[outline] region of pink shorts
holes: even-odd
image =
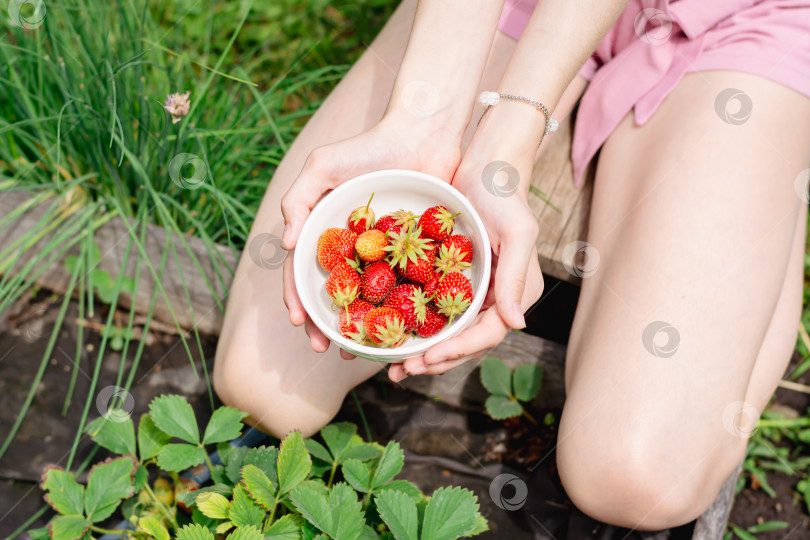
[[[810,2],[806,0],[630,0],[621,16],[578,73],[591,81],[581,99],[577,115],[572,152],[575,185],[580,186],[584,169],[624,116],[632,110],[637,125],[642,125],[686,73],[711,70],[737,70],[762,76],[782,84],[810,97]],[[506,0],[498,28],[515,39],[519,39],[538,0]]]

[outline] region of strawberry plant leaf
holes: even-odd
[[[43,527],[26,531],[29,536],[30,536],[32,540],[51,540],[51,539],[48,527]]]
[[[402,469],[404,462],[404,455],[398,443],[394,441],[390,441],[384,449],[373,475],[371,482],[372,489],[376,489],[382,486],[394,478]]]
[[[45,472],[45,479],[43,483],[43,487],[46,492],[45,497],[46,502],[58,512],[65,515],[82,515],[84,508],[84,486],[76,482],[73,473],[57,468],[48,468]]]
[[[514,401],[508,397],[499,395],[490,395],[485,402],[485,406],[489,414],[493,419],[500,420],[507,418],[518,416],[522,413],[522,407],[518,402]]]
[[[199,431],[192,407],[185,398],[178,395],[162,395],[153,399],[149,406],[152,418],[157,427],[167,434],[193,444],[200,444]]]
[[[326,497],[322,492],[321,488],[317,487],[313,481],[307,481],[296,486],[290,493],[290,498],[297,510],[306,520],[319,529],[323,531],[330,530],[332,525],[330,510]]]
[[[266,514],[266,512],[257,504],[253,501],[241,485],[237,485],[234,489],[233,494],[233,500],[229,509],[229,519],[238,527],[242,527],[248,525],[253,525],[260,526]]]
[[[378,540],[381,538],[373,528],[367,524],[363,528],[359,540]]]
[[[137,464],[133,456],[123,456],[95,465],[90,472],[85,490],[84,509],[88,520],[94,523],[102,521],[111,515],[118,506],[121,500],[129,497],[134,493],[133,478],[137,468]]]
[[[478,512],[475,523],[472,529],[464,535],[470,537],[480,534],[489,530],[489,523],[485,517]]]
[[[366,461],[378,457],[381,453],[383,448],[378,443],[364,443],[364,442],[349,448],[343,456],[344,459],[357,459],[361,461]]]
[[[255,525],[248,525],[241,527],[237,528],[232,534],[228,536],[228,540],[262,540],[263,536],[259,528]]]
[[[252,448],[246,453],[243,461],[243,465],[254,465],[260,469],[268,478],[273,485],[275,491],[277,487],[277,470],[278,448],[262,446],[260,447]]]
[[[379,488],[379,491],[392,490],[404,493],[410,497],[415,503],[423,499],[424,497],[423,493],[413,484],[407,480],[399,479],[388,483]]]
[[[456,487],[452,488],[438,488],[430,498],[425,511],[422,529],[422,539],[441,540],[454,540],[466,535],[476,527],[479,506],[475,495],[471,491],[461,488]]]
[[[198,495],[196,499],[196,504],[198,508],[204,516],[215,519],[228,519],[228,511],[230,507],[230,502],[226,497],[221,494],[213,492],[206,492]]]
[[[276,506],[275,492],[275,488],[273,484],[264,472],[254,465],[248,464],[242,467],[241,475],[247,492],[255,502],[261,505],[266,511],[270,512]]]
[[[512,381],[515,397],[519,400],[525,402],[533,400],[538,395],[542,381],[543,372],[540,366],[533,364],[524,364],[517,367],[512,374]]]
[[[213,413],[206,427],[203,438],[203,444],[207,444],[230,441],[239,437],[243,428],[243,424],[241,420],[247,416],[247,414],[237,409],[229,407],[219,407]]]
[[[274,522],[265,532],[264,535],[265,540],[299,540],[301,527],[303,526],[304,520],[300,516],[293,514],[287,514]]]
[[[353,435],[356,435],[357,428],[354,424],[346,422],[328,424],[320,432],[334,460],[339,463],[343,460],[343,455],[351,445]]]
[[[378,512],[396,540],[419,540],[418,531],[418,520],[416,504],[406,493],[394,490],[384,490],[376,495],[375,499]],[[423,538],[431,538],[424,535]]]
[[[158,540],[170,540],[170,536],[168,531],[164,525],[156,518],[152,516],[146,516],[148,517],[143,517],[138,520],[138,528],[150,536]]]
[[[306,479],[311,467],[311,459],[300,432],[294,431],[287,435],[287,436],[281,444],[277,465],[278,483],[278,491],[280,495],[286,494],[297,485]]]
[[[360,535],[365,521],[362,506],[358,500],[356,492],[348,485],[342,482],[334,485],[327,498],[331,513],[332,531],[326,531],[334,540],[356,540]]]
[[[327,462],[331,463],[333,460],[331,455],[329,451],[322,445],[318,442],[313,439],[305,439],[305,445],[307,449],[312,456]]]
[[[132,420],[119,409],[117,410],[110,410],[113,412],[95,419],[86,426],[85,431],[97,444],[117,454],[136,454],[135,434],[134,427]]]
[[[249,451],[245,446],[232,448],[232,449],[228,454],[226,465],[226,473],[228,478],[234,485],[239,482],[241,475],[241,469],[244,464],[244,461]]]
[[[157,455],[157,463],[160,468],[166,471],[171,471],[178,472],[203,463],[206,457],[206,452],[204,448],[183,443],[172,443],[164,446]]]
[[[214,540],[214,536],[208,528],[198,524],[189,524],[177,530],[176,540]]]
[[[229,521],[224,521],[217,526],[215,530],[215,533],[219,535],[220,534],[224,534],[235,526],[234,525],[233,523]]]
[[[483,385],[491,394],[505,396],[511,395],[511,376],[509,368],[501,359],[494,357],[488,357],[483,360],[481,364],[480,373],[481,381]]]
[[[141,491],[145,486],[148,482],[148,472],[145,466],[139,464],[135,473],[133,477],[133,486],[136,492]]]
[[[170,436],[158,428],[150,413],[145,413],[140,418],[138,430],[138,447],[140,452],[139,456],[142,461],[149,459],[157,455],[162,447],[166,445],[171,440]]]
[[[62,540],[74,540],[82,537],[91,524],[88,520],[80,516],[58,516],[53,519],[48,526],[52,538]]]
[[[364,463],[355,459],[347,459],[342,465],[342,471],[344,478],[352,488],[362,493],[367,493],[372,489],[371,482],[371,469]]]

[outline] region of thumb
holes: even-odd
[[[301,172],[281,200],[281,209],[285,223],[285,227],[282,237],[282,247],[288,251],[295,248],[301,230],[312,209],[326,190],[333,188],[332,175],[324,174],[319,164],[324,162],[323,151],[319,149],[312,152]]]
[[[525,238],[534,238],[530,235],[511,235],[502,241],[495,276],[495,295],[497,309],[503,320],[513,329],[521,329],[526,326],[521,303],[526,284],[526,277],[531,255],[533,251],[532,246],[525,246]]]

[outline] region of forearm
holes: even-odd
[[[524,96],[540,101],[553,113],[562,94],[590,55],[610,29],[626,5],[628,0],[540,0],[497,89],[492,90]],[[522,103],[503,100],[488,112],[481,127],[484,132],[505,134],[495,144],[525,152],[533,156],[543,135],[545,120],[543,114]]]
[[[393,90],[385,118],[404,118],[414,128],[421,127],[427,132],[441,131],[444,135],[460,139],[469,120],[472,103],[493,41],[504,0],[419,0],[407,48]]]

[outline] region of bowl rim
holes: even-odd
[[[491,271],[491,245],[485,225],[470,201],[454,187],[447,182],[427,173],[404,169],[384,169],[366,173],[353,177],[332,190],[320,199],[307,218],[299,234],[296,250],[300,247],[300,238],[313,235],[311,229],[316,226],[319,210],[327,207],[330,201],[359,181],[369,181],[387,176],[404,176],[423,181],[439,189],[459,201],[471,218],[476,232],[481,238],[484,249],[482,264],[483,270],[480,282],[474,290],[473,302],[465,312],[454,320],[452,326],[428,338],[421,338],[420,341],[393,348],[379,348],[360,344],[342,336],[338,330],[332,327],[319,317],[314,309],[314,298],[308,294],[301,294],[302,287],[308,284],[300,282],[304,263],[318,264],[314,256],[310,259],[304,256],[294,256],[293,272],[296,288],[303,307],[314,324],[325,334],[328,339],[342,349],[367,359],[393,362],[406,358],[420,355],[433,346],[457,335],[466,328],[479,311],[484,301],[489,284]]]

